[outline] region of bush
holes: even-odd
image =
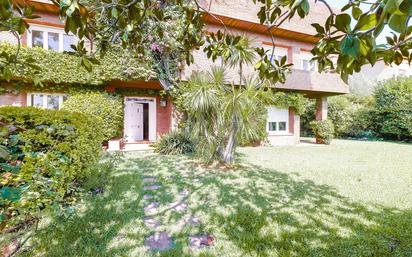
[[[194,143],[190,137],[185,133],[178,131],[172,131],[162,136],[158,142],[154,144],[155,152],[166,155],[171,155],[191,153],[195,151],[195,147]]]
[[[348,95],[337,96],[328,98],[328,117],[332,122],[334,126],[334,137],[353,137],[357,138],[370,137],[376,137],[376,133],[372,132],[373,126],[371,118],[372,117],[371,110],[373,102],[373,97],[361,96],[348,94]],[[302,136],[314,136],[310,124],[311,121],[315,120],[316,105],[314,100],[307,100],[305,113],[301,117],[301,132]]]
[[[101,128],[101,122],[95,118],[80,114],[62,111],[40,109],[32,107],[0,107],[1,135],[0,159],[1,163],[0,170],[2,177],[0,192],[0,203],[1,207],[0,216],[2,223],[0,230],[7,224],[30,217],[36,216],[41,210],[50,208],[59,209],[72,203],[75,199],[76,193],[79,189],[79,182],[92,174],[93,167],[98,163],[103,135]]]
[[[412,139],[412,77],[406,78],[396,78],[388,80],[380,84],[376,89],[374,93],[375,103],[373,110],[373,121],[375,130],[384,137],[388,138],[405,139]]]
[[[332,122],[334,126],[335,136],[338,137],[354,137],[356,138],[363,137],[366,135],[371,134],[371,126],[370,113],[371,109],[372,101],[371,97],[360,96],[348,94],[342,96],[330,97],[328,100],[328,117]]]
[[[324,120],[320,121],[314,121],[310,122],[310,125],[314,134],[316,135],[316,139],[317,143],[324,144],[330,144],[334,136],[334,130],[333,123],[329,120]]]
[[[102,125],[104,140],[108,140],[112,138],[120,135],[123,125],[123,104],[121,96],[111,95],[104,92],[92,91],[87,92],[80,92],[71,96],[63,103],[62,110],[77,112],[96,117],[102,121]]]

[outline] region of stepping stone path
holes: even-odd
[[[189,217],[185,217],[184,220],[185,223],[190,225],[194,225],[196,226],[201,224],[201,223],[200,219],[196,217],[191,216]]]
[[[158,202],[154,202],[149,204],[144,207],[144,211],[147,213],[155,213],[158,209],[160,205]]]
[[[151,177],[145,177],[144,179],[143,177],[143,182],[146,183],[152,183],[156,181],[155,178]]]
[[[214,239],[208,234],[202,234],[200,235],[193,235],[189,236],[189,244],[191,248],[202,248],[213,244]]]
[[[161,185],[157,184],[151,184],[153,185],[144,186],[143,188],[145,191],[152,190],[156,190],[161,188]]]
[[[173,240],[169,233],[165,231],[160,232],[155,232],[149,235],[144,241],[144,245],[152,251],[165,251],[171,249],[174,245]],[[161,224],[158,220],[151,216],[159,211],[160,206],[160,202],[152,202],[144,205],[144,212],[147,214],[143,221],[146,226],[151,229],[157,229]],[[198,235],[188,235],[188,241],[191,248],[203,248],[212,245],[214,239],[208,234],[202,234]],[[144,177],[142,182],[146,184],[143,188],[145,191],[155,191],[161,188],[163,186],[156,183],[156,177]],[[183,214],[187,209],[187,203],[182,200],[179,200],[167,205],[167,207]],[[179,222],[182,226],[189,225],[197,226],[202,224],[200,219],[196,217],[187,215]],[[178,195],[185,198],[190,194],[189,189],[184,189],[178,193]],[[144,200],[149,200],[154,198],[153,194],[147,192],[143,197]]]
[[[155,232],[155,233],[151,235],[145,240],[144,245],[150,248],[151,250],[156,251],[164,251],[170,249],[173,245],[172,239],[167,232]]]
[[[181,213],[185,211],[187,208],[187,204],[181,201],[177,201],[175,202],[170,204],[169,207],[171,209],[177,210],[176,211]]]
[[[154,218],[147,217],[145,218],[144,219],[144,223],[147,227],[152,228],[158,228],[156,227],[160,226],[160,222],[154,219]]]
[[[149,200],[153,198],[153,195],[147,194],[146,193],[143,197],[144,200]]]

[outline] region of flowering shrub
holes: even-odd
[[[95,118],[80,114],[61,111],[39,109],[32,107],[0,107],[1,132],[0,153],[0,171],[1,175],[0,182],[0,212],[1,230],[7,225],[36,216],[41,211],[52,208],[57,209],[70,205],[76,200],[76,194],[79,190],[79,182],[91,175],[94,167],[98,162],[103,136],[101,129],[101,122]]]

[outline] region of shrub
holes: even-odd
[[[101,129],[101,121],[86,115],[62,111],[40,109],[32,107],[0,107],[0,116],[2,128],[1,140],[0,171],[2,176],[0,192],[0,206],[1,204],[0,219],[3,227],[8,223],[35,216],[42,210],[51,208],[58,209],[71,204],[75,199],[76,193],[79,189],[79,182],[92,174],[93,168],[98,162],[103,136]]]
[[[316,139],[317,143],[326,144],[330,144],[333,138],[334,133],[334,129],[333,124],[330,120],[323,120],[321,121],[314,121],[310,122],[310,125],[314,134],[316,135]]]
[[[334,126],[335,136],[338,137],[363,137],[367,134],[370,134],[371,129],[370,110],[372,102],[371,97],[353,95],[348,95],[330,97],[328,100],[328,117],[332,122]]]
[[[373,119],[375,130],[383,136],[387,138],[395,138],[399,139],[406,138],[412,139],[412,78],[408,77],[409,78],[396,78],[388,80],[378,85],[374,93],[375,103],[373,110]]]
[[[105,141],[112,138],[120,135],[123,124],[123,105],[122,98],[118,96],[109,94],[104,92],[94,91],[87,92],[80,92],[69,97],[62,106],[62,110],[77,112],[96,117],[102,121],[102,127]]]
[[[155,144],[153,145],[155,149],[155,152],[162,154],[168,155],[172,155],[181,154],[191,153],[195,151],[195,147],[194,143],[190,137],[185,133],[178,131],[172,131],[162,136],[160,140]]]

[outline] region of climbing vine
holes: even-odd
[[[82,58],[71,54],[45,50],[40,48],[26,48],[24,47],[20,49],[20,59],[34,60],[40,70],[30,67],[23,69],[14,68],[12,71],[12,78],[17,79],[24,82],[46,87],[50,90],[60,90],[62,85],[83,85],[83,87],[91,87],[100,86],[112,80],[130,81],[135,80],[147,80],[156,79],[157,75],[150,66],[150,62],[141,59],[135,58],[126,50],[119,48],[114,48],[101,57],[97,58],[99,65],[94,65],[91,73],[80,65]],[[16,51],[18,47],[5,43],[0,45],[0,51],[10,54]]]

